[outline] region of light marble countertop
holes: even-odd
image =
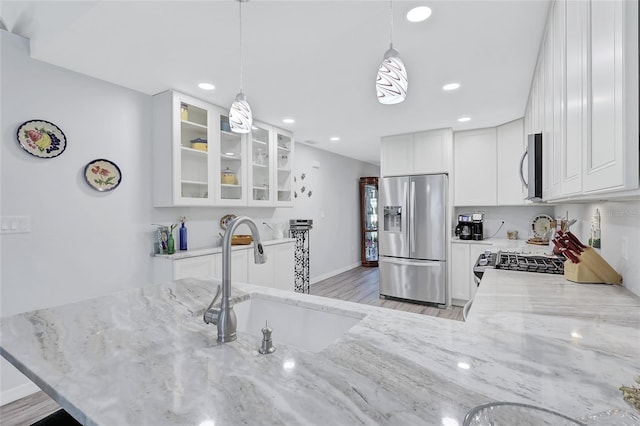
[[[222,249],[221,245],[216,247],[207,247],[192,249],[185,251],[177,251],[173,254],[154,254],[153,256],[157,258],[169,259],[174,260],[183,259],[213,254],[222,253]],[[295,238],[282,238],[284,239],[262,241],[263,246],[268,246],[286,243],[295,242]],[[253,247],[253,243],[246,245],[233,245],[231,250],[246,250]]]
[[[467,323],[243,284],[234,284],[234,299],[281,297],[293,305],[314,305],[317,309],[364,318],[330,346],[316,353],[278,343],[274,329],[275,354],[258,355],[259,340],[242,332],[235,343],[217,345],[215,326],[205,325],[201,316],[212,296],[214,282],[187,278],[168,285],[131,290],[87,301],[3,318],[1,322],[0,353],[84,424],[119,425],[202,425],[209,419],[217,426],[237,424],[408,425],[461,425],[466,412],[474,406],[492,401],[516,401],[542,406],[576,418],[614,408],[630,410],[617,387],[630,384],[640,372],[640,298],[619,286],[573,284],[558,276],[507,271],[488,270],[484,275]]]

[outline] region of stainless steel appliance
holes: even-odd
[[[448,178],[445,174],[382,178],[380,182],[380,215],[383,221],[379,227],[380,278],[379,291],[380,295],[446,305],[446,218]]]
[[[523,184],[528,190],[526,200],[538,201],[542,200],[542,168],[543,161],[542,152],[543,148],[542,141],[542,135],[540,132],[535,134],[528,134],[528,141],[527,150],[522,156],[520,164],[520,177]],[[528,164],[528,180],[525,181],[523,169],[525,157],[528,157],[527,166]]]
[[[473,213],[472,218],[471,231],[472,229],[471,238],[473,240],[483,240],[483,213]]]
[[[555,274],[564,274],[564,264],[565,258],[561,256],[552,256],[532,255],[520,253],[506,252],[491,253],[490,251],[485,251],[485,253],[481,254],[473,267],[473,271],[478,283],[486,269],[500,269],[527,272],[531,272]]]
[[[455,235],[459,237],[462,240],[471,240],[472,236],[472,216],[467,214],[458,215],[458,223],[455,229]]]

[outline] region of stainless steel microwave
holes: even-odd
[[[528,134],[527,149],[521,158],[520,167],[520,177],[523,184],[527,189],[527,195],[525,199],[533,201],[542,201],[543,167],[543,156],[542,133]],[[523,169],[525,159],[527,159],[528,173],[528,179],[525,180]]]

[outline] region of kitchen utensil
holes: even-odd
[[[207,139],[199,138],[197,138],[190,141],[191,143],[191,148],[202,151],[207,151],[208,149],[208,143]]]
[[[221,183],[224,184],[232,185],[236,185],[238,184],[238,180],[236,174],[236,172],[227,167],[226,169],[221,172]]]

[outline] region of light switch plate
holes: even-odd
[[[31,233],[31,216],[2,216],[0,219],[0,233],[4,234],[17,233]]]

